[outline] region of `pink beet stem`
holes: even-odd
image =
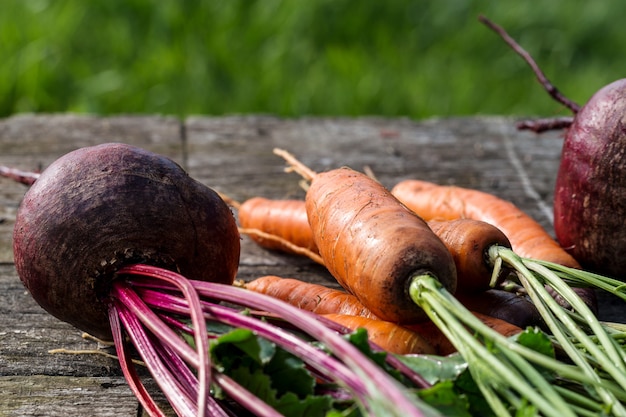
[[[39,176],[41,174],[34,172],[23,171],[13,168],[4,166],[0,166],[0,176],[12,179],[15,181],[29,186],[33,184]]]
[[[134,394],[144,408],[148,411],[149,415],[156,417],[166,417],[146,390],[137,373],[131,359],[128,355],[125,343],[123,341],[121,325],[116,307],[112,303],[109,309],[109,319],[119,361],[121,367],[126,380]]]
[[[292,324],[315,338],[329,347],[331,351],[353,371],[364,386],[369,398],[375,401],[384,401],[394,404],[394,411],[400,412],[405,416],[422,416],[423,412],[417,407],[417,403],[407,397],[398,383],[369,359],[363,356],[356,347],[346,341],[310,314],[271,297],[255,293],[229,285],[190,280],[190,282],[202,297],[238,304],[245,307],[267,311],[288,319]],[[220,321],[230,320],[233,325],[241,325],[250,318],[237,313],[225,311],[219,306],[211,307],[211,313]],[[120,274],[141,270],[147,276],[179,275],[170,271],[145,265],[126,267],[119,271]],[[356,385],[356,380],[351,377],[352,372],[348,372],[343,380]],[[262,330],[266,323],[261,325],[248,323],[254,329],[258,331]],[[133,281],[135,285],[143,285],[150,286],[150,282],[138,280]],[[173,303],[161,301],[168,308],[174,308]],[[284,348],[292,344],[281,344]],[[272,335],[276,332],[269,332],[268,335]],[[181,306],[183,312],[185,306]],[[363,387],[357,389],[362,391]]]

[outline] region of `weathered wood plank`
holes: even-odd
[[[84,377],[31,375],[33,376],[0,376],[0,413],[5,416],[50,416],[67,417],[68,415],[101,416],[137,416],[138,404],[123,378],[99,377]]]
[[[354,119],[306,119],[284,120],[271,117],[189,118],[186,124],[186,140],[189,157],[189,170],[193,176],[238,199],[244,199],[256,195],[278,198],[303,195],[297,176],[284,174],[284,161],[271,153],[274,147],[286,148],[314,170],[320,171],[347,165],[359,170],[368,165],[384,185],[393,186],[398,180],[411,177],[482,189],[493,192],[522,206],[547,224],[543,214],[523,187],[523,182],[529,182],[545,205],[550,203],[562,140],[559,133],[551,132],[540,135],[516,131],[513,119],[495,117],[416,121],[405,119],[360,118]]]
[[[141,408],[123,377],[90,377],[32,375],[28,376],[0,376],[0,416],[18,416],[22,417],[33,416],[57,417],[78,416],[119,417],[136,417],[147,416],[146,412]],[[165,414],[171,416],[176,415],[162,397],[157,397],[157,401]],[[148,387],[156,389],[153,383],[149,382]]]

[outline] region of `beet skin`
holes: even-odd
[[[110,338],[110,328],[107,315],[107,296],[111,283],[120,267],[132,263],[144,263],[175,270],[190,279],[227,283],[233,282],[239,264],[240,240],[235,220],[229,208],[214,191],[190,177],[181,167],[168,158],[126,144],[106,144],[79,149],[61,157],[46,169],[27,192],[18,210],[14,233],[14,255],[17,272],[34,299],[51,314],[94,336]]]
[[[566,135],[556,185],[554,204],[555,230],[559,243],[575,257],[584,268],[600,273],[617,277],[626,277],[626,85],[626,79],[621,79],[601,88],[577,114]]]

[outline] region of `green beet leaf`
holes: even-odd
[[[285,416],[300,416],[304,417],[323,416],[333,408],[333,400],[330,396],[322,395],[315,395],[316,380],[306,368],[302,360],[265,339],[258,337],[251,331],[243,329],[234,329],[212,342],[211,351],[214,362],[220,371],[229,376],[249,391]]]

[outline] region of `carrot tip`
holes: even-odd
[[[274,148],[273,153],[277,155],[282,157],[290,166],[285,170],[293,171],[301,175],[305,180],[310,181],[317,175],[314,171],[309,168],[300,161],[293,155],[287,151],[279,148]]]

